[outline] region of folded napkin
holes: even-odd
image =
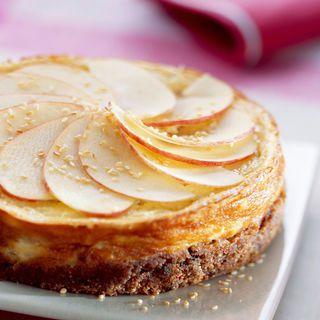
[[[172,15],[194,33],[198,39],[203,40],[219,53],[230,59],[250,65],[255,65],[266,57],[285,47],[296,44],[320,35],[320,0],[269,0],[265,1],[253,0],[159,0]]]

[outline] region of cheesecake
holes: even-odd
[[[272,115],[233,87],[209,74],[182,67],[176,67],[140,61],[60,56],[38,56],[0,64],[0,279],[52,290],[98,295],[155,294],[198,283],[204,280],[233,271],[246,264],[257,260],[281,229],[285,199],[284,178],[284,159],[279,139],[279,130]]]

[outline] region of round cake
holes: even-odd
[[[58,56],[24,58],[17,62],[9,61],[0,65],[0,279],[58,291],[65,287],[68,292],[111,295],[128,294],[155,294],[197,283],[209,278],[229,272],[257,259],[281,228],[285,198],[284,185],[284,160],[277,126],[272,116],[261,107],[227,84],[208,74],[185,68],[179,68],[145,62]]]

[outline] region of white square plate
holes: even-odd
[[[264,261],[252,267],[248,266],[238,274],[244,274],[243,278],[231,277],[232,294],[225,294],[219,291],[219,280],[224,280],[226,276],[208,281],[211,285],[207,287],[194,286],[160,295],[153,300],[147,297],[141,297],[148,308],[148,312],[143,312],[141,306],[136,305],[137,296],[124,296],[107,298],[102,302],[91,296],[69,294],[62,296],[56,293],[26,286],[7,282],[0,282],[0,309],[57,319],[76,319],[80,320],[95,319],[191,319],[204,320],[213,318],[218,320],[249,319],[272,319],[288,278],[296,250],[305,210],[315,170],[317,157],[317,148],[311,144],[293,142],[284,144],[284,148],[287,162],[286,179],[288,196],[286,206],[284,229],[275,240],[267,251]],[[194,291],[200,293],[195,301],[189,298],[190,303],[189,308],[184,307],[183,303],[173,304],[174,299],[181,298],[182,302]],[[171,301],[171,306],[166,306],[162,303],[166,300]],[[211,306],[219,305],[217,310],[212,310]]]

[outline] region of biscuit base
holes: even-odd
[[[92,266],[79,263],[73,267],[67,266],[55,267],[45,266],[35,262],[19,262],[13,263],[7,260],[4,256],[0,256],[0,279],[26,284],[42,288],[58,291],[65,287],[68,292],[92,294],[96,295],[103,294],[112,296],[122,294],[156,294],[198,283],[204,280],[223,274],[231,272],[248,263],[256,261],[282,227],[282,223],[285,194],[281,194],[265,215],[260,224],[251,226],[230,238],[215,240],[209,243],[200,243],[189,248],[172,254],[162,253],[134,261],[116,262],[101,261],[98,265]]]

